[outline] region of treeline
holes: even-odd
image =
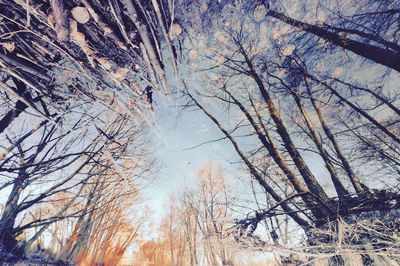
[[[157,230],[157,237],[152,240],[146,241],[140,245],[139,251],[134,254],[132,263],[139,261],[143,264],[146,263],[158,265],[265,265],[265,263],[275,263],[277,262],[272,256],[265,256],[248,248],[251,243],[251,239],[243,239],[245,243],[238,241],[239,235],[236,229],[235,220],[239,216],[237,211],[239,204],[246,204],[245,201],[240,201],[230,183],[225,168],[210,161],[198,169],[195,176],[189,177],[190,183],[175,195],[170,197],[169,205]]]

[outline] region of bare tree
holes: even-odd
[[[311,232],[313,227],[323,228],[330,220],[353,215],[360,212],[387,211],[392,207],[390,200],[398,201],[398,192],[389,188],[397,183],[398,126],[397,107],[392,103],[398,103],[398,94],[393,92],[392,84],[384,77],[377,75],[374,81],[377,87],[369,86],[331,69],[314,68],[321,65],[320,59],[335,64],[342,61],[329,53],[332,49],[321,49],[316,43],[315,35],[338,46],[338,35],[325,28],[297,21],[269,9],[265,15],[277,18],[290,26],[283,39],[270,40],[268,48],[263,45],[264,36],[260,35],[261,27],[256,25],[248,16],[231,12],[231,16],[242,23],[238,27],[230,26],[232,21],[224,17],[212,24],[220,29],[219,36],[205,40],[211,48],[203,52],[203,58],[210,63],[200,70],[202,80],[201,85],[188,81],[184,83],[184,93],[188,98],[187,108],[198,108],[213,122],[224,138],[232,143],[233,147],[254,178],[274,201],[269,208],[255,212],[254,216],[238,221],[245,228],[256,228],[257,223],[278,215],[278,208],[286,213],[307,232]],[[396,56],[393,47],[385,49],[376,44],[370,45],[368,40],[363,43],[355,36],[353,42],[347,42],[344,48],[393,69],[394,63],[378,61],[378,52],[371,58],[357,50],[382,49]],[[267,153],[270,159],[267,163],[276,165],[266,170],[277,169],[282,179],[278,182],[262,171],[265,167],[257,160],[260,153]],[[378,173],[372,168],[387,169],[392,169],[384,173],[392,173],[386,184],[380,184],[367,177],[371,173]],[[270,25],[283,25],[275,20]],[[362,169],[361,162],[371,167]],[[283,189],[287,183],[291,189]],[[290,30],[291,25],[299,30]],[[347,62],[346,66],[351,66],[353,62]],[[346,42],[347,38],[342,38],[342,43]],[[235,8],[225,7],[231,11]],[[384,119],[381,114],[387,115]]]

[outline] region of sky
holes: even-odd
[[[155,143],[157,159],[161,165],[160,171],[153,182],[143,191],[142,196],[145,202],[154,212],[153,216],[157,222],[162,216],[169,200],[169,196],[183,188],[184,185],[190,185],[197,171],[205,163],[211,160],[229,168],[229,162],[235,159],[234,151],[230,143],[223,141],[219,141],[208,143],[204,143],[212,140],[221,138],[211,121],[201,113],[197,111],[192,111],[180,113],[180,108],[172,97],[155,96],[154,110],[152,115],[153,125],[152,134],[156,137],[152,139]]]
[[[161,170],[152,182],[142,193],[144,204],[148,205],[153,211],[153,221],[157,223],[162,218],[168,204],[170,195],[179,191],[185,184],[190,185],[198,169],[205,163],[211,160],[224,166],[227,170],[227,178],[234,182],[238,181],[238,176],[235,171],[239,165],[231,162],[240,162],[239,158],[231,143],[227,140],[214,141],[224,136],[211,120],[200,111],[191,109],[182,111],[181,105],[188,99],[176,98],[176,94],[167,97],[158,93],[153,93],[154,101],[153,106],[154,110],[149,119],[152,124],[152,139],[155,143],[157,159],[161,164]],[[220,45],[226,42],[225,38],[220,39],[222,32],[218,31],[210,35],[199,34],[193,39],[186,38],[181,42],[182,48],[183,61],[178,65],[180,76],[184,78],[191,91],[199,91],[207,94],[207,85],[204,81],[219,77],[208,72],[206,76],[199,70],[214,66],[216,62],[205,58],[201,55],[212,51],[206,43],[215,41]],[[179,85],[175,78],[171,64],[165,64],[165,71],[170,92],[179,90]],[[260,35],[266,35],[269,31],[268,20],[258,24],[252,20],[251,14],[248,21]],[[313,160],[312,169],[322,180],[326,180],[327,171],[312,157],[304,160]],[[206,101],[203,96],[202,102],[216,114],[223,112],[217,101]],[[232,109],[228,116],[224,115],[221,121],[225,126],[236,122],[235,117],[236,115]],[[169,52],[165,43],[161,47],[162,56],[168,62]],[[196,56],[191,56],[191,51],[196,51]],[[250,181],[250,177],[243,177],[246,181]],[[268,45],[266,41],[262,45]],[[251,142],[245,144],[250,146]],[[232,122],[228,119],[232,117]],[[249,148],[243,146],[242,149]]]
[[[149,137],[154,144],[154,155],[158,161],[160,168],[141,192],[143,204],[149,206],[152,211],[151,221],[157,225],[166,212],[170,196],[178,192],[186,185],[191,185],[195,179],[196,171],[201,168],[204,163],[211,161],[224,166],[227,170],[227,179],[238,181],[239,172],[235,171],[240,165],[231,163],[240,161],[230,142],[226,140],[214,141],[223,137],[219,129],[200,111],[187,110],[183,111],[180,105],[186,100],[175,98],[175,94],[168,97],[154,93],[154,110],[148,114],[151,127]],[[194,51],[204,52],[207,47],[204,41],[193,40],[192,44],[187,38],[183,43],[184,60],[189,60],[180,66],[187,78],[191,80],[190,86],[200,86],[195,74],[191,73],[191,69],[197,69],[205,66],[198,57],[196,61]],[[305,159],[318,180],[324,180],[322,185],[331,185],[327,172],[322,165],[322,161],[315,156],[305,155]],[[268,23],[265,21],[249,28],[249,30],[256,30],[259,35],[265,37],[269,34],[278,41],[282,32],[271,32]],[[178,87],[173,77],[171,66],[166,65],[166,70],[168,82],[171,89],[176,91]],[[221,46],[226,42],[222,33],[218,31],[208,37]],[[358,76],[351,77],[356,81],[358,77],[362,82],[372,69],[364,69],[365,73],[359,71]],[[334,76],[344,75],[342,66],[332,69]],[[165,45],[161,47],[163,55],[169,56]],[[224,116],[223,124],[229,124],[229,116]],[[221,110],[218,106],[210,106],[215,107],[213,112],[218,114]],[[243,142],[241,144],[246,150],[251,144]],[[292,53],[296,47],[292,44],[290,51],[285,53]],[[294,138],[301,148],[301,139]],[[268,42],[261,40],[261,44],[267,46]],[[249,182],[250,176],[241,176]],[[355,73],[351,71],[347,71],[348,76]],[[200,87],[192,90],[202,91]],[[395,87],[394,81],[389,87]],[[214,74],[215,79],[219,77]],[[7,192],[4,189],[1,193]]]

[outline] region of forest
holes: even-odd
[[[249,265],[400,265],[400,2],[392,0],[87,0],[0,0],[0,262],[24,265]],[[196,160],[207,147],[211,149],[206,159]],[[172,141],[180,142],[181,151],[172,151]],[[163,134],[167,126],[175,132],[174,138]],[[154,204],[150,200],[161,196],[162,206]]]

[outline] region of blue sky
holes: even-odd
[[[156,147],[157,157],[162,166],[159,174],[155,179],[142,194],[146,204],[153,209],[156,220],[163,215],[163,211],[169,200],[169,195],[180,190],[186,184],[190,185],[192,179],[198,169],[207,161],[212,160],[225,166],[235,158],[235,153],[229,142],[225,141],[220,141],[209,143],[196,147],[195,146],[211,140],[221,138],[211,121],[201,113],[197,111],[187,112],[182,113],[177,117],[180,109],[176,105],[176,101],[172,98],[156,96],[153,117],[154,127],[152,131]]]

